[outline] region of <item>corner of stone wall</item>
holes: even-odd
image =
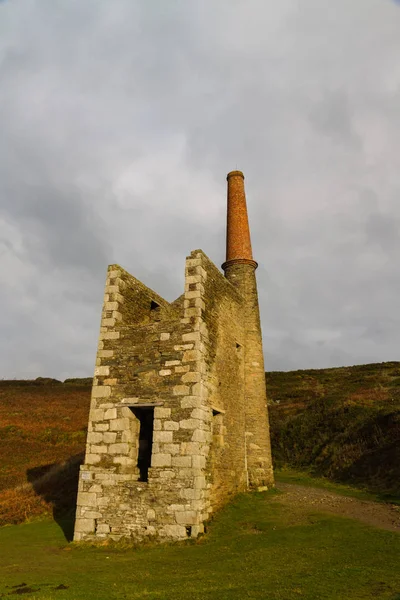
[[[204,285],[207,275],[202,263],[204,254],[200,251],[195,251],[186,259],[185,272],[185,288],[181,324],[190,328],[189,332],[182,333],[182,344],[175,349],[185,350],[179,368],[182,372],[181,385],[176,386],[173,391],[174,395],[178,396],[182,417],[179,423],[179,429],[187,432],[186,441],[181,442],[180,455],[172,458],[172,466],[181,467],[178,475],[186,479],[187,485],[181,491],[183,506],[178,506],[175,515],[177,524],[191,528],[191,537],[195,537],[204,530],[204,522],[210,514],[209,487],[206,466],[212,438],[211,424],[212,410],[207,404],[208,392],[205,384],[206,362],[205,358],[208,333],[204,321],[205,304],[204,299]]]

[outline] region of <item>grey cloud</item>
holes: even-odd
[[[2,376],[86,375],[92,372],[107,262],[117,262],[171,301],[181,293],[185,255],[199,246],[218,264],[223,263],[225,218],[225,172],[238,167],[245,172],[254,254],[260,264],[258,275],[267,368],[283,369],[330,366],[398,358],[398,225],[400,217],[398,171],[400,111],[398,8],[389,2],[309,0],[300,7],[295,0],[278,2],[245,1],[148,3],[140,0],[69,2],[65,0],[32,0],[24,5],[12,1],[0,4],[0,260],[4,266],[0,279],[4,309],[0,319]]]

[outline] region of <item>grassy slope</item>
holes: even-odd
[[[295,508],[280,505],[279,494],[272,492],[240,496],[216,516],[206,536],[197,541],[171,545],[142,547],[133,551],[118,545],[97,548],[82,546],[66,545],[59,528],[49,521],[0,528],[0,594],[12,599],[28,588],[26,597],[47,600],[58,598],[73,600],[171,599],[224,600],[243,598],[278,600],[301,598],[305,600],[337,600],[400,599],[400,535],[364,526],[354,521],[313,513],[299,515]],[[61,585],[65,587],[61,591],[54,591]]]
[[[272,403],[270,414],[274,461],[276,465],[309,470],[313,473],[347,483],[355,483],[383,495],[400,497],[400,363],[385,363],[377,365],[365,365],[349,368],[267,373],[267,390]],[[84,386],[78,379],[67,385],[44,380],[32,382],[0,381],[0,524],[22,522],[28,517],[53,511],[57,520],[64,511],[73,510],[75,501],[77,474],[84,449],[90,396],[89,378]]]
[[[267,388],[272,405],[270,409],[271,435],[275,465],[279,467],[286,466],[310,470],[313,474],[322,475],[334,480],[359,485],[386,498],[400,498],[400,363],[393,362],[334,369],[306,370],[286,373],[272,372],[267,374]]]

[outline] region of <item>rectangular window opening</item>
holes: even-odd
[[[154,408],[131,408],[138,419],[140,424],[139,428],[138,451],[138,459],[137,466],[139,470],[139,481],[146,482],[148,481],[148,472],[151,465],[154,418]]]
[[[213,414],[212,424],[213,442],[215,447],[221,447],[224,445],[223,430],[224,432],[223,425],[223,415],[224,411],[219,410],[215,408],[212,408],[212,416]]]

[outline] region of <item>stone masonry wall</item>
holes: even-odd
[[[262,339],[255,269],[255,263],[243,261],[226,267],[226,277],[238,291],[244,300],[242,317],[245,331],[245,349],[244,358],[245,392],[244,402],[246,426],[246,448],[249,485],[250,489],[258,489],[267,488],[274,485],[271,452],[264,362],[262,344]]]
[[[200,341],[200,318],[203,308],[198,296],[198,281],[202,276],[196,260],[188,258],[186,268],[185,296],[171,305],[116,265],[109,267],[92,395],[85,464],[81,467],[75,529],[75,540],[91,540],[109,537],[116,539],[126,535],[141,538],[148,535],[176,538],[199,534],[208,515],[208,506],[205,467],[211,439],[211,410],[205,406],[204,386],[201,382],[202,356]],[[144,404],[154,407],[153,450],[148,482],[140,482],[137,464],[139,422],[135,414],[135,406]]]
[[[235,493],[247,489],[249,481],[267,481],[264,475],[270,467],[266,437],[261,430],[267,422],[265,400],[258,376],[260,361],[255,372],[253,367],[261,347],[261,337],[257,338],[257,323],[251,326],[242,291],[229,282],[201,250],[194,250],[186,260],[184,294],[170,304],[117,265],[111,265],[108,270],[92,394],[85,461],[80,474],[74,540],[118,539],[122,537],[173,539],[198,536],[211,513]],[[138,465],[140,418],[149,409],[154,414],[151,461],[147,481],[142,479]],[[262,397],[250,406],[259,388]],[[255,386],[248,385],[249,378],[255,373]],[[253,348],[249,353],[246,346],[250,340]]]
[[[201,252],[202,266],[207,275],[202,292],[202,298],[206,307],[202,321],[209,336],[204,341],[206,349],[205,361],[206,373],[205,382],[208,392],[209,405],[213,411],[213,438],[207,468],[208,480],[211,484],[210,497],[212,509],[217,509],[231,496],[247,488],[245,445],[244,382],[244,351],[243,304],[242,299],[236,290],[209,259]]]

